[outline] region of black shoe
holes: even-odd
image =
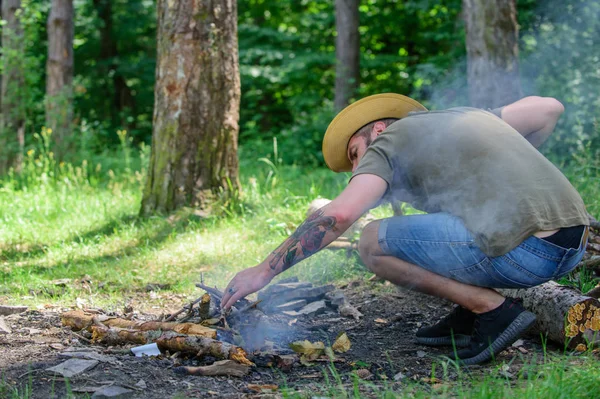
[[[457,347],[464,347],[469,345],[476,315],[470,311],[458,305],[452,312],[436,324],[428,327],[424,327],[418,330],[416,334],[417,342],[426,345],[433,346],[454,345]]]
[[[532,313],[524,309],[520,302],[511,298],[506,298],[503,304],[497,308],[491,311],[482,314],[476,315],[473,331],[469,347],[461,350],[450,356],[464,365],[471,365],[481,363],[492,359],[496,355],[517,340],[536,320],[536,316]]]

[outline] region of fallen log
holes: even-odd
[[[231,344],[206,337],[186,335],[179,334],[173,331],[149,331],[131,330],[114,327],[110,328],[101,324],[91,325],[92,337],[92,341],[107,345],[121,345],[130,343],[142,345],[155,342],[161,351],[192,353],[199,357],[209,355],[219,359],[228,359],[249,366],[254,364],[247,359],[247,353],[241,348]]]
[[[246,375],[249,373],[250,367],[231,360],[221,360],[223,361],[218,361],[209,366],[193,367],[184,366],[173,368],[174,372],[180,374],[207,376],[230,376],[241,377]]]
[[[113,317],[102,315],[91,315],[80,310],[76,310],[61,314],[61,320],[64,326],[71,327],[74,331],[85,330],[91,331],[91,327],[96,323],[99,322],[108,327],[112,327],[144,331],[161,330],[178,332],[176,333],[205,337],[214,339],[218,336],[216,330],[198,324],[190,323],[159,322],[155,321],[135,321]]]
[[[584,349],[593,341],[598,340],[600,328],[600,302],[596,299],[581,294],[578,290],[551,281],[541,285],[526,289],[497,289],[502,295],[522,299],[525,308],[536,314],[537,319],[534,331],[546,335],[548,339],[572,349]]]

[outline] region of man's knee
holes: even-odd
[[[376,257],[382,253],[378,242],[378,233],[380,221],[374,221],[365,226],[362,232],[358,247],[361,258],[367,267],[372,271],[376,266]]]

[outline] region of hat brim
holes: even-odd
[[[390,118],[403,118],[413,111],[423,111],[427,110],[422,104],[408,97],[393,93],[383,93],[364,98],[351,104],[338,113],[329,125],[323,139],[322,148],[324,158],[328,167],[335,172],[352,171],[352,165],[347,155],[347,148],[350,139],[360,128],[375,120]]]

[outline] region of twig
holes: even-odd
[[[600,265],[600,257],[594,257],[594,258],[584,261],[580,262],[579,266],[578,267],[583,269],[599,267]]]
[[[180,310],[175,313],[171,315],[166,319],[165,318],[165,322],[168,322],[173,320],[180,314],[187,310],[190,311],[196,303],[197,303],[202,299],[202,295],[200,297],[181,308]]]
[[[262,298],[261,300],[258,300],[242,308],[238,311],[238,314],[246,311],[257,306],[258,304],[262,302]]]
[[[72,331],[71,330],[71,334],[84,341],[90,344],[93,342],[89,339],[79,334]]]
[[[202,283],[197,283],[196,286],[204,290],[210,294],[214,296],[215,296],[220,302],[224,294],[219,290],[217,288],[213,288],[205,285]]]

